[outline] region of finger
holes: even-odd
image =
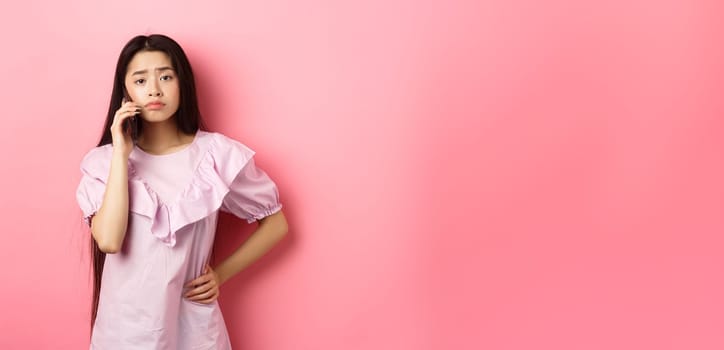
[[[129,111],[134,111],[139,112],[141,111],[141,107],[130,102],[131,103],[127,106],[125,106],[125,109]]]
[[[132,108],[126,111],[126,113],[128,113],[132,116],[139,114],[140,110],[141,109],[136,108]]]
[[[127,108],[123,108],[119,109],[116,113],[117,116],[119,116],[124,113],[132,113],[134,114],[139,112],[142,110],[139,108],[133,108],[129,107]]]
[[[185,285],[186,287],[190,287],[200,285],[205,283],[211,280],[213,280],[213,276],[210,274],[204,274],[190,282]]]
[[[196,301],[196,302],[204,304],[209,304],[213,303],[217,298],[218,300],[218,295],[215,295],[207,299]]]
[[[123,112],[117,115],[116,119],[114,120],[118,123],[120,123],[122,122],[127,118],[129,118],[135,116],[135,112],[127,111],[128,112]]]
[[[212,289],[217,288],[215,282],[211,281],[207,283],[197,287],[190,290],[185,293],[186,296],[190,296],[200,294]]]
[[[209,291],[208,296],[200,295],[192,298],[188,298],[188,300],[199,302],[203,302],[206,303],[211,302],[216,299],[217,299],[219,294],[218,290],[214,291]]]
[[[208,303],[210,303],[218,299],[220,295],[220,290],[217,288],[216,288],[213,295],[209,298],[205,300]]]
[[[203,283],[204,282],[200,279],[202,278],[200,277],[189,282],[184,285],[185,288],[189,288],[197,286]]]
[[[216,288],[212,288],[210,289],[205,291],[201,293],[196,293],[191,295],[185,296],[190,300],[201,300],[206,299],[216,294]]]
[[[196,301],[191,301],[190,299],[190,302],[202,305],[207,305],[212,303],[214,299],[210,298],[208,299]],[[210,300],[212,301],[209,301]]]
[[[188,288],[201,288],[201,287],[209,285],[210,286],[214,286],[217,284],[215,279],[212,278],[207,280],[199,282],[187,284],[185,287]],[[206,276],[205,274],[204,278]]]
[[[193,283],[190,285],[185,288],[199,288],[203,286],[209,285],[213,286],[215,283],[216,282],[212,279],[204,281],[201,282]]]
[[[131,108],[126,108],[128,109],[123,109],[118,111],[117,114],[117,118],[120,118],[124,116],[134,116],[138,114],[140,114],[141,109]]]
[[[203,284],[190,287],[191,288],[193,288],[186,293],[190,294],[195,294],[198,292],[202,292],[208,290],[212,288],[218,288],[218,284],[216,280],[212,279]]]
[[[119,110],[117,111],[139,108],[141,106],[132,101],[124,100],[119,108]]]

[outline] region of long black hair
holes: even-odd
[[[185,134],[195,134],[199,129],[206,130],[203,124],[198,104],[196,93],[195,81],[189,60],[180,45],[168,36],[157,34],[146,36],[140,35],[133,38],[124,46],[119,56],[114,74],[113,87],[106,120],[98,145],[100,146],[112,143],[112,137],[110,129],[113,122],[116,110],[120,108],[125,92],[125,80],[128,64],[138,52],[147,51],[157,51],[164,52],[170,57],[174,70],[177,74],[180,94],[179,99],[179,106],[175,116],[178,129]],[[106,254],[100,250],[95,239],[91,236],[90,240],[93,275],[94,280],[93,301],[91,316],[91,331],[95,321],[97,314],[103,269]],[[142,134],[142,123],[137,123],[138,135]]]

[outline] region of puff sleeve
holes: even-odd
[[[81,178],[76,191],[76,199],[83,214],[83,219],[88,226],[91,222],[90,219],[97,212],[101,205],[105,191],[108,172],[103,173],[103,169],[107,167],[104,161],[103,153],[104,149],[96,148],[86,154],[80,164]]]
[[[234,215],[251,223],[277,212],[282,208],[279,198],[278,188],[275,183],[263,170],[256,166],[253,158],[250,158],[234,179],[229,187],[229,191],[224,198],[220,210]]]

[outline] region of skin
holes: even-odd
[[[91,231],[101,250],[107,253],[117,253],[122,245],[127,227],[128,213],[128,173],[127,162],[134,145],[130,135],[122,130],[123,121],[139,113],[137,122],[142,122],[144,131],[135,145],[147,153],[159,155],[173,153],[186,147],[194,140],[194,135],[183,134],[178,130],[174,117],[179,105],[179,84],[168,54],[156,51],[143,51],[136,54],[129,63],[125,79],[126,92],[131,101],[124,101],[115,114],[111,129],[113,141],[113,154],[109,176],[103,203],[91,222]],[[219,296],[219,287],[233,276],[261,257],[286,235],[288,227],[284,212],[280,211],[258,221],[259,225],[249,238],[226,259],[214,268],[207,264],[202,274],[184,285],[184,297],[191,301],[206,304],[214,302]],[[145,105],[152,101],[161,101],[165,106],[155,110]]]

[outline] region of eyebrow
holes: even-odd
[[[173,68],[166,66],[162,67],[161,67],[154,69],[157,71],[173,70]],[[132,75],[144,74],[147,73],[147,70],[142,70],[132,73]]]

